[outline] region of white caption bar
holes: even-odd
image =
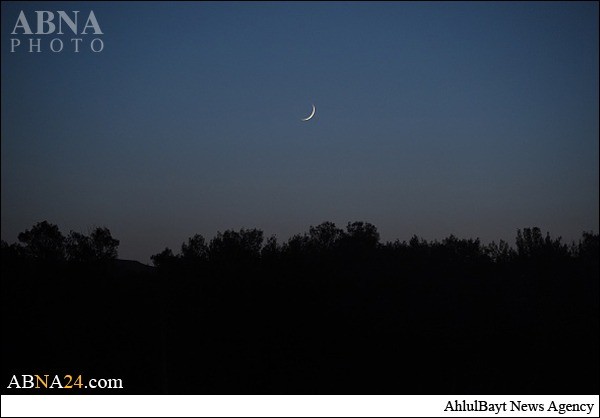
[[[50,396],[2,395],[2,416],[131,416],[194,416],[289,417],[312,416],[335,417],[381,417],[424,416],[472,417],[487,416],[493,417],[523,416],[540,417],[599,416],[598,396],[590,395],[476,395],[362,396],[209,396],[125,396],[121,395],[85,396]]]

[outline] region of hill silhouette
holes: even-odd
[[[166,248],[152,256],[154,267],[116,258],[119,243],[106,228],[97,228],[88,235],[71,231],[66,237],[51,223],[41,222],[19,235],[19,244],[2,243],[3,376],[8,383],[12,374],[68,374],[94,378],[122,378],[124,390],[80,390],[75,393],[184,394],[587,394],[599,392],[599,344],[598,233],[584,232],[579,242],[567,244],[535,227],[517,231],[514,247],[503,241],[483,245],[478,239],[450,236],[438,242],[414,236],[408,241],[381,242],[376,226],[365,222],[348,223],[344,229],[326,221],[282,243],[254,228],[220,232],[209,241],[197,234],[184,241],[179,251]]]

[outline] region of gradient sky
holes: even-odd
[[[452,233],[460,237],[479,237],[485,242],[502,238],[513,244],[517,228],[536,226],[568,240],[579,238],[582,231],[598,231],[599,191],[599,8],[597,2],[507,3],[140,3],[2,3],[1,239],[14,243],[18,234],[42,219],[59,225],[64,234],[106,225],[121,242],[119,257],[149,262],[149,257],[168,246],[178,251],[182,242],[197,232],[210,239],[219,230],[256,227],[283,240],[328,219],[343,227],[348,221],[363,220],[376,224],[384,240],[408,240],[414,233],[428,239],[441,239]],[[43,53],[27,53],[27,36],[19,35],[23,47],[10,54],[10,39],[19,11],[23,9],[35,31],[35,10],[94,11],[104,35],[105,51],[95,54],[88,49],[92,35],[85,36],[78,54],[72,52],[67,33],[64,53],[49,53],[49,40],[59,35],[42,36]],[[310,122],[299,121],[310,113],[312,102],[318,109]]]

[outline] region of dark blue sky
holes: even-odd
[[[2,3],[2,239],[15,242],[17,234],[43,219],[58,224],[64,234],[106,225],[121,242],[120,257],[145,261],[168,245],[176,251],[186,238],[199,232],[209,239],[219,230],[254,226],[283,239],[328,219],[343,227],[348,221],[363,220],[376,224],[384,240],[409,239],[414,233],[431,240],[453,234],[463,237],[480,237],[484,242],[501,238],[513,243],[516,229],[535,225],[571,241],[585,230],[598,231],[599,191],[599,60],[598,3],[373,3],[57,3]],[[27,36],[18,35],[23,45],[10,54],[10,38],[20,10],[24,10],[35,32],[35,10],[79,10],[84,18],[93,9],[103,31],[104,52],[91,53],[88,46],[94,35],[82,35],[81,53],[73,53],[69,34],[65,34],[65,52],[50,53],[48,42],[57,35],[41,36],[43,53],[28,53]],[[312,102],[318,109],[310,122],[299,121],[310,113]]]

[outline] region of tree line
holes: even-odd
[[[75,370],[89,376],[112,376],[122,378],[129,394],[260,394],[597,393],[599,362],[598,233],[586,232],[575,242],[568,243],[535,227],[517,230],[514,242],[499,241],[483,244],[479,239],[450,237],[431,241],[415,236],[406,241],[382,242],[376,226],[366,222],[349,222],[343,229],[327,221],[281,242],[257,229],[225,230],[208,239],[196,233],[175,249],[166,248],[151,257],[155,268],[117,259],[119,241],[104,227],[63,235],[56,225],[41,221],[19,235],[17,244],[2,243],[2,282],[3,337],[18,344],[3,344],[3,375],[6,380],[28,368],[66,374]]]
[[[88,235],[79,232],[71,231],[66,237],[62,234],[57,225],[43,221],[35,224],[32,228],[18,234],[18,243],[9,244],[2,239],[1,244],[3,258],[32,259],[44,262],[58,262],[62,261],[81,262],[104,261],[117,258],[120,241],[112,237],[110,230],[105,227],[94,227]]]
[[[274,235],[265,240],[263,231],[255,228],[218,232],[209,242],[200,234],[195,234],[183,242],[178,253],[167,247],[162,251],[150,257],[155,267],[191,266],[206,263],[227,263],[233,261],[242,264],[261,260],[265,262],[290,261],[307,258],[363,257],[379,253],[417,259],[455,261],[471,263],[508,263],[520,260],[564,260],[576,258],[591,259],[598,256],[599,244],[599,235],[592,232],[583,232],[578,242],[564,243],[561,237],[552,237],[548,231],[545,236],[537,226],[517,230],[514,247],[504,240],[494,241],[484,246],[479,239],[461,238],[451,235],[441,240],[429,241],[415,235],[407,242],[398,240],[382,243],[376,226],[367,222],[348,222],[345,229],[339,228],[332,222],[324,222],[316,226],[310,226],[308,232],[294,235],[281,244]],[[65,237],[56,225],[43,220],[18,235],[18,242],[10,245],[2,239],[2,255],[7,258],[30,259],[45,261],[89,262],[117,259],[120,240],[114,238],[107,227],[95,227],[88,234],[72,231]]]

